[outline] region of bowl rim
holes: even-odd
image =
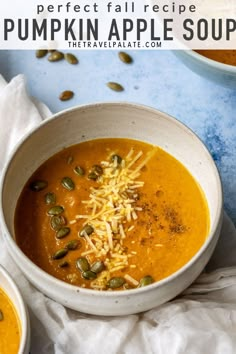
[[[14,302],[11,297],[6,291],[4,288],[2,288],[11,301],[14,307],[17,312],[18,317],[21,327],[20,346],[18,352],[19,354],[24,353],[25,349],[26,349],[28,340],[30,333],[30,326],[29,321],[28,312],[21,293],[18,287],[13,279],[9,273],[6,269],[1,263],[0,266],[0,272],[13,290],[16,296],[19,303],[19,312]]]
[[[197,52],[196,51],[195,49],[190,49],[186,50],[180,50],[185,53],[196,60],[197,60],[214,68],[215,69],[222,71],[223,71],[226,73],[236,74],[236,66],[228,64],[223,63],[209,58]]]
[[[122,298],[128,295],[144,293],[151,290],[161,287],[177,278],[196,262],[209,246],[219,226],[221,227],[223,216],[223,190],[220,175],[212,156],[204,143],[188,126],[172,116],[153,107],[147,105],[139,104],[133,102],[121,101],[111,101],[107,102],[97,102],[77,105],[61,111],[44,120],[38,125],[32,129],[22,137],[13,149],[9,156],[6,164],[3,170],[2,179],[0,185],[0,217],[4,230],[4,236],[10,247],[13,248],[20,258],[27,262],[30,267],[39,275],[41,275],[44,279],[68,290],[73,290],[85,295],[91,294],[89,295],[97,296]],[[215,222],[211,225],[211,229],[204,243],[191,259],[182,267],[167,277],[153,283],[145,287],[119,291],[119,290],[108,291],[83,288],[60,280],[46,272],[30,260],[17,245],[6,224],[3,209],[3,193],[6,176],[12,160],[15,156],[23,143],[32,137],[35,132],[36,132],[46,125],[57,119],[63,119],[63,116],[78,110],[95,109],[102,106],[109,107],[115,106],[121,107],[125,107],[144,110],[155,115],[160,115],[171,122],[172,124],[177,126],[193,137],[198,143],[208,158],[214,173],[217,183],[217,192],[219,201],[216,212]]]

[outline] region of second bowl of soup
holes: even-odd
[[[216,83],[232,89],[236,89],[236,50],[186,50],[175,51],[175,53],[181,60],[186,66],[198,74]]]
[[[219,234],[222,215],[222,197],[220,180],[214,163],[204,146],[192,132],[177,121],[158,111],[145,107],[129,104],[111,104],[87,105],[63,112],[43,124],[26,137],[14,153],[6,170],[2,192],[3,213],[6,229],[5,235],[10,251],[25,274],[44,293],[67,306],[84,312],[103,315],[120,315],[144,311],[171,299],[188,286],[204,268],[215,246]],[[17,197],[13,208],[7,196],[10,191]],[[16,180],[14,176],[20,168],[21,173]]]
[[[27,309],[24,303],[21,295],[18,289],[13,280],[5,269],[0,265],[0,354],[28,354],[30,345],[30,326]]]

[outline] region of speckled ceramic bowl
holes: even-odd
[[[21,329],[21,335],[20,346],[18,354],[29,354],[30,340],[30,325],[27,310],[19,290],[12,279],[7,271],[0,264],[0,286],[10,299],[16,310],[20,321]]]
[[[184,51],[186,50],[179,50],[174,52],[179,59],[189,68],[193,71],[202,76],[216,83],[232,89],[236,89],[236,66],[229,65],[218,62],[208,58],[192,50]]]
[[[122,103],[103,103],[80,106],[57,114],[51,119],[44,122],[37,128],[26,136],[16,148],[5,170],[1,193],[2,217],[5,238],[10,252],[21,269],[31,282],[45,294],[62,304],[73,309],[87,313],[101,315],[123,315],[141,312],[152,308],[173,298],[190,285],[203,269],[211,256],[219,236],[222,220],[222,193],[221,184],[217,169],[211,156],[203,144],[192,131],[176,120],[165,114],[154,109],[134,104]],[[206,196],[210,213],[210,231],[207,240],[194,257],[182,268],[167,278],[146,287],[131,290],[113,291],[99,291],[81,288],[68,284],[49,275],[29,260],[18,247],[14,239],[14,215],[17,200],[24,185],[33,172],[48,158],[63,148],[83,141],[102,137],[124,137],[141,140],[159,146],[182,162],[199,183]],[[8,196],[14,194],[14,199]]]

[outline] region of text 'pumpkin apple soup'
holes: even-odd
[[[20,346],[20,330],[21,332],[19,320],[15,309],[11,301],[3,290],[0,287],[0,354],[17,354]]]
[[[44,270],[59,279],[78,286],[100,290],[117,289],[128,289],[146,285],[164,278],[176,271],[189,261],[205,242],[209,229],[209,214],[207,204],[202,191],[196,181],[181,163],[160,148],[135,140],[116,138],[88,141],[69,147],[58,153],[42,164],[29,180],[21,193],[17,206],[15,217],[15,229],[16,241],[25,254],[36,264]]]

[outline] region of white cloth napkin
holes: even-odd
[[[207,267],[208,273],[204,273],[181,295],[176,299],[143,314],[109,318],[87,315],[70,310],[43,295],[30,284],[17,267],[8,253],[0,232],[0,263],[4,265],[12,275],[19,287],[29,308],[32,331],[31,346],[31,354],[101,354],[147,354],[151,353],[166,354],[232,354],[236,352],[236,231],[230,219],[225,215],[221,237],[213,256]],[[0,75],[0,174],[12,148],[23,134],[51,114],[45,105],[41,104],[29,97],[26,91],[24,77],[20,75],[14,78],[8,85]]]

